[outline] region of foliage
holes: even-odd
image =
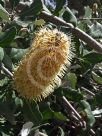
[[[97,52],[93,49],[89,48],[87,44],[82,41],[74,36],[73,36],[72,40],[74,48],[74,56],[72,61],[71,66],[68,72],[62,80],[62,85],[58,88],[55,89],[54,93],[47,98],[41,102],[30,102],[20,97],[17,93],[12,84],[13,82],[7,70],[12,73],[19,62],[23,56],[30,46],[33,38],[33,34],[43,25],[50,28],[57,28],[63,31],[71,34],[71,31],[67,28],[63,26],[58,26],[40,18],[40,14],[43,10],[59,17],[66,21],[66,22],[71,23],[87,33],[101,43],[102,41],[102,19],[98,19],[101,15],[102,7],[101,3],[96,10],[97,18],[93,11],[92,7],[86,6],[84,16],[77,18],[75,14],[79,11],[68,9],[66,0],[56,0],[50,1],[46,0],[45,2],[41,0],[34,0],[34,2],[28,1],[24,2],[19,0],[11,0],[7,1],[1,0],[0,3],[0,67],[0,135],[5,136],[10,136],[19,135],[20,131],[25,132],[24,124],[28,122],[34,123],[27,127],[27,123],[25,128],[29,128],[29,136],[36,135],[41,132],[49,136],[78,136],[84,136],[88,135],[89,136],[94,135],[101,136],[102,132],[102,54]],[[63,98],[64,95],[71,104],[72,104],[74,109],[78,112],[81,117],[81,120],[65,102]],[[90,1],[92,6],[94,2],[99,3],[96,1]],[[84,120],[84,126],[82,124]],[[91,18],[96,18],[94,20]],[[6,67],[6,70],[3,68]]]

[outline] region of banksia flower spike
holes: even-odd
[[[65,73],[67,69],[67,65],[68,67],[70,65],[71,55],[72,54],[71,51],[70,39],[67,35],[62,32],[61,32],[56,29],[51,30],[49,29],[44,28],[35,34],[35,37],[32,43],[32,45],[28,52],[25,55],[21,61],[17,69],[14,73],[14,81],[15,87],[20,95],[30,100],[34,99],[35,100],[41,101],[43,97],[44,98],[47,97],[49,94],[53,92],[55,87],[58,86],[59,82],[61,82],[61,79]]]

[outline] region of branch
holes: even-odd
[[[3,64],[2,66],[1,66],[3,71],[8,74],[12,79],[13,75]]]
[[[87,42],[87,45],[98,52],[102,53],[102,45],[90,36],[83,31],[78,28],[79,27],[74,27],[69,23],[68,23],[60,18],[56,16],[53,16],[52,14],[45,12],[47,11],[42,11],[40,15],[40,19],[41,18],[54,24],[58,25],[62,25],[70,28],[73,35],[78,38],[85,42],[86,44]]]
[[[72,110],[78,119],[82,122],[84,127],[86,127],[86,123],[85,122],[79,114],[69,102],[66,98],[67,97],[63,96],[62,99],[64,103],[65,104]]]

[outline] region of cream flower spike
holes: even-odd
[[[51,30],[46,28],[43,28],[35,34],[35,37],[32,43],[32,45],[28,52],[25,55],[21,61],[17,69],[14,73],[14,81],[15,87],[17,91],[21,96],[30,100],[42,101],[42,98],[46,98],[48,95],[54,91],[54,88],[58,86],[59,82],[61,82],[61,79],[64,75],[67,69],[67,68],[70,64],[71,56],[72,56],[71,47],[71,42],[70,37],[62,32],[61,32],[56,29]]]

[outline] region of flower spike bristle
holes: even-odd
[[[30,100],[34,99],[35,100],[40,101],[43,99],[41,98],[46,98],[49,94],[53,92],[55,87],[59,85],[59,82],[61,82],[61,79],[64,75],[67,69],[66,66],[67,68],[70,64],[71,56],[71,42],[68,36],[62,32],[61,32],[56,29],[51,30],[46,28],[42,28],[42,29],[38,31],[35,35],[35,37],[32,43],[32,45],[28,52],[25,55],[21,61],[17,69],[14,73],[14,81],[15,87],[18,92],[21,96],[26,98]]]

